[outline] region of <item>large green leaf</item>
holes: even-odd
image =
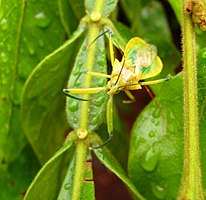
[[[73,59],[76,53],[75,48],[78,48],[78,44],[77,40],[80,36],[84,30],[84,27],[79,27],[78,29],[66,43],[43,60],[39,64],[32,73],[25,85],[22,101],[22,114],[23,126],[27,136],[35,151],[41,163],[44,163],[57,149],[62,143],[64,139],[64,133],[68,128],[64,111],[65,97],[62,92],[63,88],[71,70]]]
[[[21,200],[23,197],[26,191],[29,184],[30,184],[33,179],[39,168],[40,167],[37,159],[33,151],[29,145],[27,145],[23,150],[21,153],[21,156],[17,159],[10,163],[8,167],[1,165],[0,168],[0,199],[2,200],[6,200],[10,199],[15,200]]]
[[[25,144],[24,134],[21,126],[19,108],[21,92],[25,81],[34,67],[42,58],[60,45],[64,39],[64,31],[59,19],[56,11],[58,8],[57,2],[43,0],[40,4],[33,1],[29,1],[25,2],[24,0],[20,2],[16,0],[6,1],[1,1],[0,22],[1,33],[0,36],[0,58],[1,64],[0,71],[1,75],[0,84],[0,149],[0,160],[9,161],[13,160],[17,158]]]
[[[85,7],[87,14],[91,14],[95,9],[95,6],[98,4],[103,3],[103,6],[101,6],[102,10],[100,11],[104,17],[105,17],[109,16],[116,6],[118,1],[119,0],[97,0],[99,1],[95,0],[85,0]],[[99,7],[98,5],[97,7]]]
[[[103,37],[98,38],[93,45],[95,45],[95,52],[93,64],[88,71],[87,66],[88,58],[88,46],[91,44],[88,44],[88,34],[77,55],[75,63],[74,68],[69,79],[68,88],[81,88],[88,87],[86,88],[98,87],[104,87],[106,84],[106,78],[96,77],[91,77],[90,83],[85,86],[85,80],[88,74],[86,73],[89,71],[99,72],[105,74],[106,74],[106,60],[104,42]],[[77,98],[95,99],[95,102],[91,102],[89,105],[88,126],[88,131],[94,131],[103,121],[105,113],[106,93],[105,91],[101,91],[96,94],[93,94],[86,98],[85,95],[76,95]],[[80,124],[82,119],[86,117],[83,111],[84,103],[86,102],[72,98],[67,98],[67,111],[68,121],[70,125],[74,130],[80,128],[81,126]],[[96,38],[91,38],[94,39]]]
[[[205,157],[206,153],[206,140],[205,136],[206,118],[206,48],[202,49],[198,52],[197,62],[198,70],[198,97],[199,109],[199,113],[200,127],[199,125],[200,133],[200,138],[201,160],[202,176],[202,180],[204,191],[206,188],[206,161]]]
[[[74,154],[73,141],[69,141],[60,149],[56,153],[41,169],[36,176],[29,188],[24,199],[27,200],[35,200],[39,199],[50,200],[56,200],[58,196],[61,185],[63,181],[63,179],[66,173],[65,167],[67,167],[66,164],[69,165],[72,163],[72,158],[73,160]]]
[[[90,152],[88,152],[87,161],[85,161],[84,168],[83,182],[81,188],[80,195],[80,199],[82,200],[86,200],[90,199],[93,200],[95,199],[94,194],[94,185],[92,169],[91,158]],[[61,187],[61,189],[58,196],[58,200],[70,200],[70,199],[72,200],[73,192],[73,188],[75,172],[76,162],[76,157],[74,157],[71,163],[68,168],[67,173],[65,177],[64,181]],[[78,153],[77,151],[76,153]]]
[[[72,3],[67,0],[59,0],[58,3],[59,7],[59,11],[61,20],[66,32],[69,37],[75,29],[78,24],[79,19],[76,16],[72,8],[72,4],[77,4],[78,2],[76,1]]]
[[[183,116],[182,81],[182,76],[178,75],[173,79],[168,82],[162,84],[156,99],[158,101],[159,107],[153,102],[147,106],[137,119],[133,127],[132,131],[129,156],[128,168],[130,177],[136,186],[147,199],[176,199],[178,192],[182,172],[183,156]]]
[[[182,20],[181,9],[182,11],[182,1],[180,0],[168,0],[168,1],[171,5],[173,9],[180,24],[181,24]]]
[[[119,178],[120,178],[131,192],[133,196],[135,199],[139,199],[143,200],[144,199],[135,187],[128,177],[127,177],[125,172],[121,167],[116,159],[106,147],[104,147],[102,148],[96,149],[94,150],[95,154],[101,162],[102,163]],[[100,142],[99,144],[101,144]]]

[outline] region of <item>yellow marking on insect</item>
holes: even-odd
[[[113,134],[113,122],[112,118],[113,114],[113,107],[112,109],[113,101],[113,95],[118,93],[121,91],[125,92],[130,99],[123,102],[130,103],[135,101],[134,96],[130,92],[130,90],[137,90],[142,89],[142,85],[150,85],[160,83],[169,80],[169,78],[165,78],[157,80],[142,82],[142,80],[156,76],[162,71],[163,65],[161,59],[157,55],[157,50],[155,46],[147,43],[139,37],[135,37],[129,40],[126,46],[124,54],[122,58],[121,62],[114,57],[113,45],[112,44],[111,36],[110,34],[109,44],[111,61],[112,67],[112,71],[111,75],[103,74],[96,72],[87,72],[92,76],[100,77],[109,79],[106,86],[102,87],[90,88],[75,88],[64,89],[64,93],[71,97],[78,99],[78,98],[69,94],[94,94],[104,90],[106,90],[109,97],[106,110],[107,114],[107,126],[109,137],[104,143],[96,147],[90,147],[90,149],[100,148],[110,141]],[[91,99],[80,99],[92,102],[95,102]],[[84,134],[80,138],[85,138]],[[82,131],[77,131],[80,133]]]

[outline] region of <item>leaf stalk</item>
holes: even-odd
[[[194,25],[192,22],[191,17],[186,11],[186,8],[190,0],[182,0],[183,9],[182,13],[183,17],[182,27],[183,59],[183,63],[184,67],[183,71],[184,107],[184,157],[183,172],[181,184],[179,193],[178,200],[188,199],[199,200],[204,200],[201,179],[200,157],[199,140],[199,129],[198,108],[197,85],[197,77],[196,54],[196,45]]]

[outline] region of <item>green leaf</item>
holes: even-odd
[[[60,16],[61,20],[66,32],[67,32],[67,35],[70,36],[77,26],[78,24],[78,20],[79,20],[76,16],[72,8],[72,7],[71,3],[67,0],[60,0],[58,1]],[[77,1],[73,2],[74,3]]]
[[[36,176],[29,188],[24,199],[27,200],[35,200],[39,199],[50,200],[56,200],[64,177],[66,173],[65,169],[66,165],[70,165],[74,156],[73,141],[67,141],[62,148],[57,151],[53,157],[43,166]]]
[[[18,200],[22,199],[29,185],[40,167],[37,159],[33,151],[29,145],[27,145],[23,150],[20,155],[20,157],[7,165],[9,166],[0,165],[0,199],[3,200],[11,199],[14,200]]]
[[[102,13],[101,14],[105,17],[109,16],[113,10],[114,10],[116,6],[118,1],[116,0],[97,0],[99,1],[95,0],[85,0],[85,7],[87,14],[91,14],[93,11],[97,11],[95,10],[97,7],[101,7],[101,10],[97,10]],[[103,6],[100,5],[104,4],[103,5]]]
[[[86,83],[85,82],[87,75],[87,62],[88,46],[92,44],[87,44],[89,35],[87,35],[76,57],[75,64],[69,79],[68,88],[84,88]],[[88,120],[88,131],[94,131],[103,121],[105,113],[105,107],[107,98],[106,97],[106,91],[102,91],[88,96],[87,95],[86,99],[95,99],[95,102],[91,102],[89,106],[89,111],[90,109]],[[67,111],[68,121],[71,127],[75,130],[80,128],[81,119],[86,118],[82,110],[83,105],[85,101],[83,101],[68,97],[67,99],[67,103],[66,107]],[[95,45],[94,63],[89,71],[95,72],[99,72],[105,74],[106,74],[106,59],[104,42],[104,38],[100,37],[91,45]],[[89,85],[87,84],[86,88],[99,87],[104,87],[106,84],[106,78],[96,77],[92,77]],[[73,95],[79,98],[84,98],[85,100],[85,95]],[[96,38],[91,38],[94,39]]]
[[[69,74],[71,70],[73,58],[76,52],[75,48],[78,48],[77,38],[84,32],[84,27],[79,27],[75,33],[72,36],[65,44],[41,61],[32,73],[25,85],[22,101],[22,119],[24,123],[23,126],[27,136],[37,155],[42,164],[57,150],[62,143],[64,139],[64,133],[68,128],[68,127],[64,110],[65,98],[62,91]]]
[[[94,150],[95,154],[100,161],[111,171],[118,177],[121,179],[131,192],[135,198],[135,199],[139,199],[143,200],[144,199],[140,194],[128,177],[126,175],[124,171],[121,167],[116,159],[110,152],[106,147],[101,147],[103,148],[96,149]],[[100,142],[99,144],[101,144]]]
[[[201,161],[202,177],[203,188],[206,189],[206,161],[205,157],[206,153],[206,146],[205,142],[206,140],[205,136],[206,118],[206,81],[205,83],[206,77],[206,48],[205,48],[198,51],[197,62],[198,88],[198,95],[199,113],[199,117],[200,123],[199,127],[200,133],[200,146],[201,154],[200,152],[201,157]]]
[[[182,21],[182,14],[181,16],[182,6],[182,1],[180,0],[168,0],[168,1],[173,9],[179,22],[180,25]]]
[[[95,199],[94,194],[94,185],[92,169],[91,161],[91,157],[90,152],[88,152],[87,161],[85,161],[85,166],[83,178],[83,182],[81,188],[80,194],[80,198],[81,200],[85,200],[89,199],[93,200]],[[76,157],[74,157],[69,167],[63,183],[61,187],[61,189],[59,193],[58,200],[59,200],[68,199],[66,200],[72,199],[73,186],[74,182],[74,178],[75,174],[74,175],[76,162]],[[77,151],[76,153],[78,153]]]
[[[176,199],[180,182],[182,172],[183,156],[183,108],[182,85],[182,78],[180,74],[173,79],[162,84],[157,93],[158,95],[156,99],[159,105],[159,108],[154,102],[150,103],[137,119],[133,126],[132,131],[129,156],[128,168],[130,177],[136,186],[147,199]]]
[[[1,1],[0,22],[1,33],[0,36],[0,58],[1,66],[0,70],[1,75],[0,84],[0,127],[0,160],[11,161],[17,158],[24,147],[26,143],[21,125],[19,108],[21,95],[23,86],[27,78],[34,67],[43,57],[52,51],[62,43],[64,39],[64,31],[56,12],[58,8],[57,2],[43,0],[40,4],[33,1],[24,1],[18,2],[15,0],[10,1]]]
[[[116,110],[114,105],[113,116],[113,128],[114,128],[112,140],[107,144],[107,147],[115,157],[121,165],[121,167],[125,170],[127,169],[127,165],[129,146],[129,138],[126,131],[126,125],[122,119],[118,115],[117,108]],[[104,123],[95,131],[102,139],[104,141],[109,138],[108,134],[107,125],[108,124]],[[117,150],[118,148],[118,152]]]
[[[86,13],[85,14],[84,1],[82,0],[74,0],[76,1],[72,0],[69,0],[69,3],[77,19],[80,20]]]

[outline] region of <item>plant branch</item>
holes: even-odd
[[[178,199],[180,200],[187,199],[200,200],[204,199],[201,181],[201,176],[199,142],[199,129],[198,110],[197,87],[197,80],[196,57],[196,44],[195,37],[194,24],[192,23],[191,16],[186,12],[186,8],[189,2],[188,0],[182,0],[183,9],[182,13],[183,13],[182,31],[183,53],[183,63],[184,67],[183,74],[184,96],[184,160],[182,181],[181,185]]]

